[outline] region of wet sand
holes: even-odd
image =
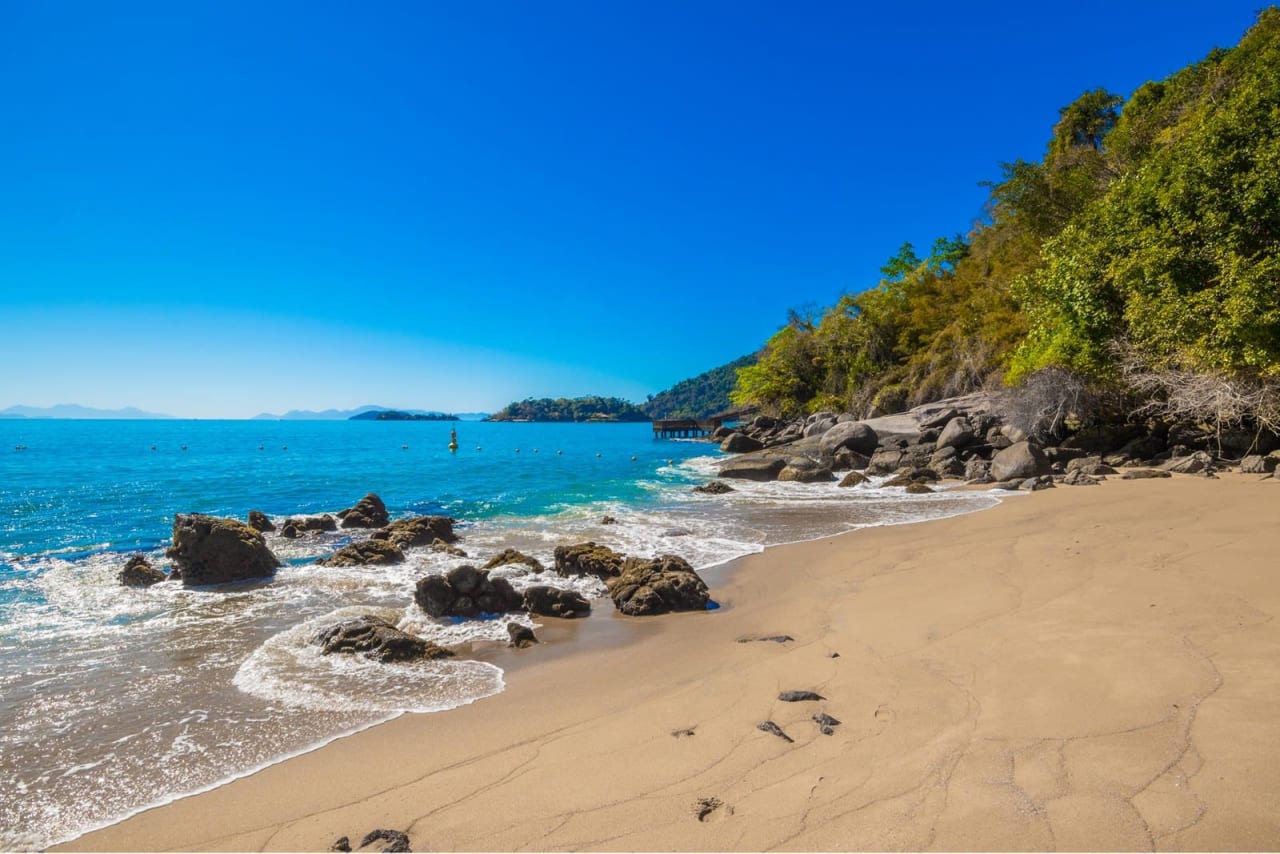
[[[1275,850],[1280,843],[1280,624],[1280,481],[1230,473],[1214,481],[1192,477],[1068,487],[1012,498],[990,511],[926,523],[868,530],[768,550],[710,574],[721,611],[631,621],[600,607],[571,645],[515,652],[504,693],[448,713],[402,717],[205,793],[146,812],[63,847],[86,850],[325,850],[341,835],[355,842],[374,827],[406,830],[414,850],[1031,850]],[[781,702],[786,690],[816,691],[823,701]],[[827,736],[811,718],[820,712],[840,720]],[[771,720],[792,742],[757,727]],[[740,641],[785,634],[791,641]]]

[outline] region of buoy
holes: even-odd
[[[157,449],[156,445],[153,444],[150,448],[151,451],[156,451]]]
[[[287,451],[288,448],[287,445],[282,445],[282,449],[283,451]]]
[[[401,448],[402,450],[406,450],[410,447],[406,444],[402,444]]]
[[[482,447],[478,445],[477,444],[476,449],[477,452],[482,451]]]
[[[181,446],[181,450],[184,451],[188,450],[187,449],[187,444],[186,446],[185,444]]]
[[[562,450],[558,450],[556,451],[557,455],[562,455],[563,453],[563,451]]]
[[[596,457],[598,458],[602,457],[602,453],[597,452]]]
[[[668,465],[674,465],[674,461],[670,459],[667,462]]]
[[[539,449],[534,447],[533,452],[535,454],[539,453]]]
[[[459,448],[457,437],[456,429],[451,429],[450,436],[450,441],[448,447],[451,452],[455,451]]]
[[[264,446],[259,444],[258,449],[260,451],[264,450]]]
[[[634,455],[632,455],[631,458],[632,461],[636,461],[637,459],[638,458]]]
[[[520,451],[520,449],[519,448],[515,448],[514,451],[515,453],[519,453]]]

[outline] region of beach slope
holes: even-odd
[[[592,620],[625,622],[626,641],[561,654],[535,648],[500,695],[448,713],[403,717],[203,794],[146,812],[65,846],[91,850],[325,850],[341,835],[357,841],[372,828],[405,829],[415,850],[851,850],[1020,850],[1275,849],[1280,836],[1280,623],[1280,483],[1244,474],[1060,488],[1011,499],[987,512],[921,524],[870,530],[768,550],[714,577],[722,611],[626,622],[602,609]],[[785,691],[812,691],[825,699],[784,702]],[[838,719],[824,734],[814,714]]]

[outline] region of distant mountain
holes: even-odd
[[[729,399],[729,392],[735,387],[738,369],[754,365],[758,359],[758,354],[751,354],[705,372],[695,377],[681,381],[670,388],[652,396],[642,407],[648,417],[656,419],[683,418],[702,418],[734,408]]]
[[[489,417],[489,421],[548,422],[638,422],[651,420],[635,405],[622,399],[589,396],[572,399],[528,399],[510,404],[502,410]]]
[[[435,412],[423,413],[394,410],[371,410],[351,416],[349,420],[376,421],[456,421],[460,420],[457,416],[449,414]]]
[[[11,406],[0,411],[0,417],[52,418],[57,419],[173,419],[172,415],[148,412],[132,407],[117,409],[99,409],[73,404],[59,404],[51,407],[35,407],[20,405]]]
[[[291,410],[281,415],[263,412],[249,420],[351,420],[356,416],[369,412],[396,411],[410,415],[437,416],[445,414],[438,411],[412,410],[393,410],[388,407],[376,405],[368,405],[345,410],[329,409],[320,411],[306,410]],[[455,413],[457,420],[478,421],[488,418],[489,413]]]

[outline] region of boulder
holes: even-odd
[[[850,471],[838,484],[839,487],[850,487],[869,482],[870,478],[858,471]]]
[[[410,854],[411,850],[407,834],[402,831],[391,829],[375,829],[363,837],[358,848],[364,849],[376,842],[387,843],[378,850],[383,854]]]
[[[714,495],[724,494],[730,492],[735,491],[732,487],[718,480],[713,480],[703,485],[693,487],[693,491],[698,493]]]
[[[975,458],[969,460],[965,465],[963,476],[965,480],[978,483],[988,483],[992,481],[990,473],[991,462],[981,459]]]
[[[927,494],[932,493],[935,491],[925,483],[920,481],[913,481],[906,485],[905,492],[909,494]]]
[[[879,437],[873,428],[861,421],[849,421],[836,424],[822,434],[819,448],[824,455],[831,456],[844,449],[866,456],[871,455],[875,452],[879,442]]]
[[[1027,478],[1021,483],[1020,488],[1025,491],[1038,491],[1055,487],[1052,476],[1046,475],[1038,476]]]
[[[146,587],[167,580],[164,572],[152,566],[142,554],[131,556],[118,575],[119,584],[130,587]]]
[[[564,618],[586,617],[591,611],[590,603],[582,596],[574,591],[543,585],[526,588],[523,597],[523,607],[530,613],[537,615]]]
[[[507,624],[507,628],[509,639],[508,645],[517,648],[526,648],[535,644],[539,643],[532,629],[521,624],[512,622]]]
[[[248,514],[248,524],[257,531],[265,533],[275,531],[276,527],[262,511],[256,510],[250,510]]]
[[[870,461],[869,456],[847,448],[840,448],[833,455],[833,470],[837,471],[860,470],[866,469]]]
[[[924,430],[936,428],[943,428],[952,421],[956,419],[959,415],[958,411],[953,407],[946,407],[939,412],[922,417],[919,423],[920,428]]]
[[[606,581],[609,593],[619,611],[628,616],[645,616],[677,611],[705,610],[710,600],[707,586],[686,561],[674,555],[664,555],[654,559],[627,558],[619,575]]]
[[[174,563],[174,572],[188,586],[202,586],[271,577],[280,563],[267,547],[261,533],[238,520],[197,514],[177,514],[173,528],[173,546],[165,553]]]
[[[438,540],[447,543],[453,543],[459,539],[452,529],[456,519],[445,516],[434,515],[408,518],[389,523],[370,536],[375,539],[388,541],[401,549],[418,546],[429,546]]]
[[[1111,475],[1116,473],[1115,469],[1105,464],[1100,456],[1087,456],[1069,460],[1066,465],[1066,472],[1069,474],[1078,472],[1087,476]]]
[[[1190,455],[1171,460],[1160,467],[1169,472],[1187,474],[1208,474],[1214,472],[1214,459],[1207,453],[1203,451],[1198,451]]]
[[[432,618],[451,617],[473,618],[485,613],[492,614],[521,610],[523,598],[506,579],[499,577],[490,578],[488,571],[464,565],[450,570],[445,576],[429,575],[419,579],[415,587],[415,601],[423,612]]]
[[[718,443],[723,441],[735,432],[732,428],[723,425],[716,428],[710,435],[710,439]]]
[[[830,429],[836,425],[836,420],[834,415],[824,413],[824,417],[817,417],[805,426],[802,434],[806,438],[824,436]]]
[[[338,513],[343,528],[380,528],[388,524],[389,516],[383,501],[371,491],[354,506]]]
[[[866,470],[867,475],[880,476],[891,474],[903,465],[904,452],[899,449],[882,448],[875,451],[870,460]]]
[[[328,514],[322,514],[317,516],[291,517],[285,520],[280,527],[281,535],[291,538],[300,537],[303,533],[326,532],[336,531],[338,527],[336,519]],[[291,528],[292,532],[285,531]]]
[[[538,559],[511,548],[507,548],[487,561],[482,569],[487,570],[510,564],[521,564],[527,566],[534,572],[542,572],[545,568]]]
[[[786,467],[787,461],[785,457],[774,455],[749,455],[730,460],[721,465],[719,472],[720,478],[729,478],[742,479],[764,482],[775,481],[782,469]]]
[[[313,642],[321,646],[321,654],[328,655],[333,653],[360,654],[369,659],[383,663],[452,657],[454,653],[429,641],[403,631],[384,619],[370,615],[366,615],[338,622],[321,630],[313,637]]]
[[[1271,456],[1253,455],[1248,455],[1242,458],[1240,465],[1240,472],[1248,474],[1269,474],[1275,471],[1277,467],[1277,459]]]
[[[346,545],[330,556],[316,561],[317,565],[339,567],[369,565],[391,565],[404,562],[405,556],[398,547],[387,541],[372,539]]]
[[[1020,441],[996,453],[991,462],[990,474],[996,481],[1013,480],[1011,479],[1023,480],[1027,478],[1050,473],[1050,464],[1038,446],[1027,441]]]
[[[778,473],[777,481],[792,481],[805,483],[820,482],[829,482],[835,478],[829,465],[805,457],[796,457],[788,459],[786,466]]]
[[[556,573],[562,577],[589,575],[604,579],[616,576],[620,573],[625,556],[605,546],[600,546],[591,541],[567,546],[557,546],[554,551],[554,568]]]
[[[436,538],[430,545],[430,549],[435,552],[444,553],[458,557],[468,557],[467,553],[462,549],[452,544]]]
[[[936,442],[937,447],[944,447],[963,448],[973,444],[977,438],[973,426],[967,418],[957,416],[947,422]]]
[[[1129,480],[1140,479],[1165,478],[1171,477],[1170,472],[1161,469],[1147,468],[1134,468],[1126,470],[1121,476],[1121,479]]]
[[[727,453],[743,453],[761,450],[765,446],[760,441],[740,432],[734,432],[725,439],[720,445],[720,450]]]
[[[1078,468],[1071,471],[1063,478],[1061,482],[1067,485],[1095,485],[1099,483],[1098,479],[1086,473],[1083,469]]]

